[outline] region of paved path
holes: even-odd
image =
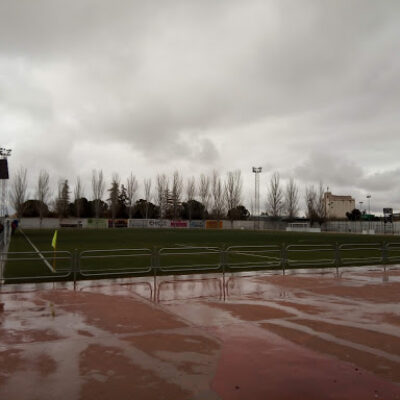
[[[75,292],[68,284],[4,286],[0,295],[4,308],[0,313],[0,399],[24,400],[69,399],[361,399],[400,399],[400,270],[351,269],[339,278],[332,275],[305,275],[283,276],[278,275],[165,277],[158,281],[155,291],[152,279],[139,278],[130,280],[81,282]]]

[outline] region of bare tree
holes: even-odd
[[[299,210],[299,192],[298,187],[294,179],[295,178],[290,178],[290,179],[286,186],[284,206],[287,216],[291,219],[295,218],[298,214]]]
[[[95,203],[95,214],[96,218],[100,218],[100,214],[101,202],[103,198],[105,190],[105,183],[102,170],[93,170],[92,173],[92,189],[93,199]]]
[[[224,190],[221,179],[217,171],[215,170],[213,171],[212,180],[212,188],[213,208],[213,212],[215,216],[218,221],[222,218],[224,210]]]
[[[195,177],[190,177],[192,178],[188,178],[186,188],[186,195],[188,207],[188,210],[189,222],[192,218],[192,199],[193,201],[196,195],[196,186]]]
[[[136,195],[138,188],[138,183],[136,177],[131,173],[127,180],[127,191],[128,211],[128,215],[131,220],[132,216],[133,207],[135,203]]]
[[[202,203],[204,207],[203,210],[203,220],[204,220],[209,206],[210,196],[210,179],[207,175],[201,174],[200,177],[198,191],[201,203]]]
[[[224,188],[224,193],[226,205],[228,212],[228,216],[231,221],[231,226],[233,223],[233,221],[237,215],[237,207],[240,205],[242,193],[242,181],[240,169],[236,171],[232,171],[228,172]]]
[[[310,221],[311,226],[317,219],[316,205],[317,201],[317,194],[313,185],[311,185],[306,187],[305,194],[306,212],[306,216]]]
[[[306,202],[307,216],[310,220],[311,226],[314,222],[318,222],[321,225],[326,219],[326,208],[324,200],[324,187],[321,181],[319,185],[318,191],[311,185],[306,188],[306,193],[305,198]]]
[[[23,214],[24,210],[24,204],[26,200],[27,196],[27,169],[21,166],[17,171],[14,177],[11,187],[11,191],[10,196],[12,205],[16,212],[17,218],[21,218]]]
[[[50,189],[50,177],[48,172],[42,169],[39,174],[37,185],[37,191],[38,209],[40,221],[40,227],[42,227],[42,222],[43,218],[46,208],[47,204],[50,199],[51,190]]]
[[[242,193],[242,181],[241,174],[240,170],[236,171],[232,171],[228,172],[227,177],[224,188],[224,192],[226,204],[228,211],[235,208],[240,204]]]
[[[269,183],[268,195],[267,200],[267,210],[268,214],[274,218],[280,217],[283,207],[283,193],[280,184],[280,177],[278,172],[275,172],[272,176]]]
[[[181,203],[181,200],[183,188],[183,180],[178,171],[175,171],[173,175],[171,191],[171,198],[173,213],[173,219],[176,220],[178,216],[178,209]]]
[[[151,200],[151,191],[152,183],[151,178],[149,179],[144,179],[144,194],[146,203],[145,208],[145,218],[148,219],[148,215],[149,203]]]
[[[80,177],[78,176],[75,181],[74,194],[75,209],[77,218],[80,218],[82,209],[82,199],[84,190],[82,182]]]
[[[318,221],[320,225],[326,221],[326,216],[327,212],[326,205],[324,198],[325,189],[323,184],[321,181],[319,184],[317,199],[316,208],[318,219]]]
[[[168,186],[168,180],[167,175],[163,174],[161,175],[157,175],[157,179],[156,196],[157,197],[156,201],[159,207],[159,217],[160,219],[164,217],[167,208],[168,194],[169,191]]]

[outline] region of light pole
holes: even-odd
[[[362,218],[361,220],[362,214],[362,209],[363,201],[361,201],[359,202],[360,206],[360,229],[362,232]]]
[[[6,194],[7,188],[6,184],[8,179],[9,179],[8,172],[8,166],[7,159],[11,154],[11,149],[1,148],[0,149],[0,176],[1,184],[0,207],[0,217],[5,217],[7,208],[6,205],[6,200],[7,196]]]
[[[255,214],[257,219],[256,220],[257,224],[256,225],[257,229],[259,229],[259,220],[260,210],[259,191],[259,176],[262,171],[262,167],[254,167],[253,166],[252,171],[255,175],[255,193],[254,210],[254,214]]]
[[[371,196],[370,194],[365,197],[368,199],[368,212],[369,216],[368,218],[369,224],[368,223],[369,230],[369,234],[371,230],[371,219],[370,221],[371,215],[371,211],[370,207],[371,203]]]

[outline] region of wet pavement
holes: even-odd
[[[0,400],[41,399],[356,399],[400,399],[400,268],[362,267],[334,271],[289,271],[288,275],[270,274],[201,275],[81,282],[75,289],[70,283],[2,286],[0,294],[0,363]]]

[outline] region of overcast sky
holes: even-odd
[[[40,168],[50,171],[54,186],[63,177],[73,181],[78,174],[86,181],[86,194],[90,198],[89,178],[93,169],[102,169],[109,180],[115,171],[124,179],[132,171],[140,181],[163,172],[171,175],[176,168],[185,176],[208,173],[215,168],[223,173],[240,168],[244,179],[244,197],[249,198],[253,192],[252,166],[262,166],[261,185],[261,205],[265,203],[267,182],[272,172],[279,171],[283,179],[294,176],[302,189],[308,184],[322,181],[335,194],[350,194],[366,204],[365,194],[372,193],[372,208],[377,211],[386,206],[400,209],[400,0],[350,0],[200,1],[62,0],[0,0],[0,146],[13,148],[9,164],[11,173],[21,166],[28,167],[30,182],[35,181]]]

